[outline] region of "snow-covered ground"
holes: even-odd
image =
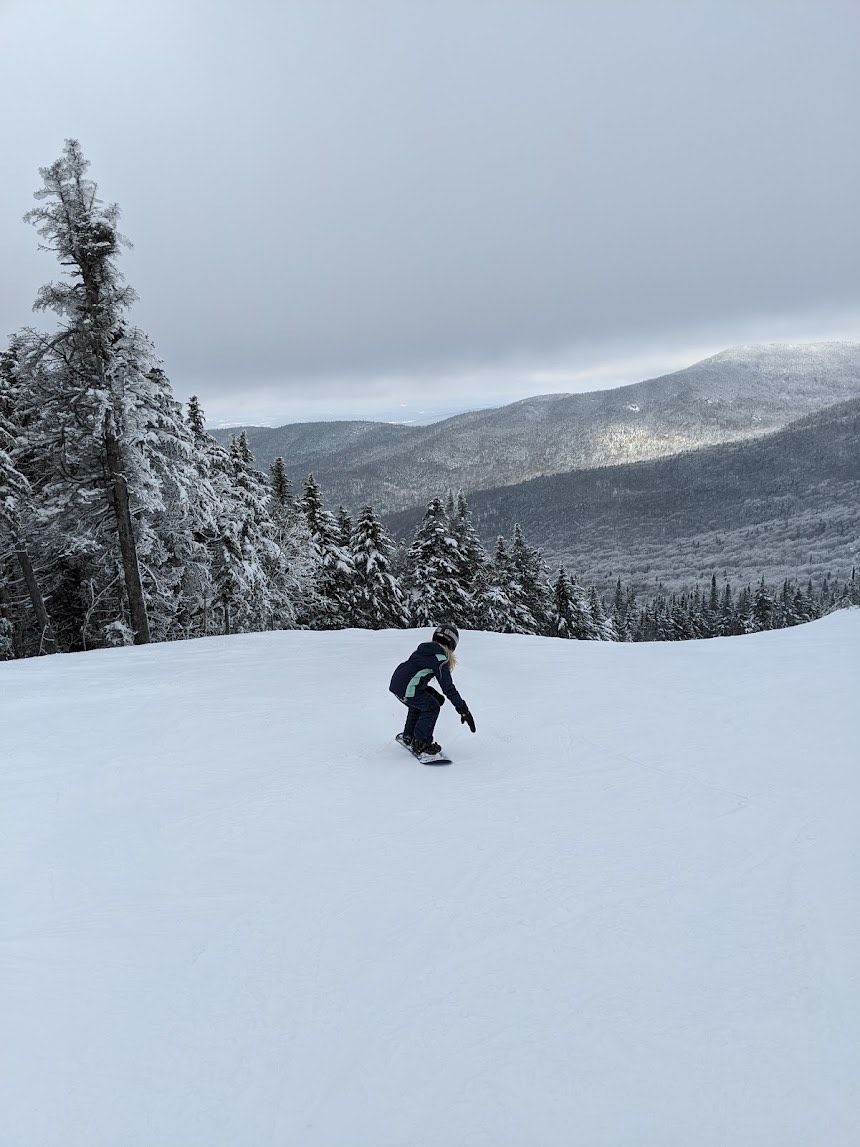
[[[386,692],[389,674],[418,636],[401,632],[277,633],[49,658],[0,666],[0,1044],[0,1142],[5,1147],[718,1147],[855,1147],[860,1140],[860,912],[857,817],[860,798],[857,697],[860,610],[796,629],[722,641],[627,646],[467,633],[455,677],[479,724],[474,737],[444,708],[437,734],[457,761],[451,768],[422,768],[392,742],[404,712]]]

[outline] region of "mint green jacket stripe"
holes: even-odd
[[[410,681],[406,689],[405,694],[406,699],[413,697],[417,687],[423,678],[427,677],[432,675],[432,670],[425,668],[417,672]]]

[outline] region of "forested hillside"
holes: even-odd
[[[476,493],[470,500],[475,526],[486,542],[520,524],[554,564],[566,563],[585,579],[607,589],[617,577],[641,590],[660,582],[671,588],[709,579],[712,571],[737,583],[797,575],[818,580],[835,573],[846,577],[860,558],[860,400],[852,400],[808,417],[779,432],[751,442],[714,447],[651,462],[579,471],[538,479],[507,488]],[[394,533],[408,535],[418,516],[418,511],[391,518]]]
[[[611,390],[539,396],[499,408],[462,414],[428,426],[414,427],[359,422],[295,424],[279,428],[246,427],[250,447],[263,467],[281,455],[293,482],[312,470],[329,500],[354,510],[368,500],[380,511],[393,511],[426,501],[436,490],[449,486],[469,492],[516,483],[542,475],[662,457],[700,447],[759,436],[827,406],[860,395],[860,345],[852,343],[744,346],[721,353],[674,374]],[[228,442],[236,430],[213,431],[219,441]]]
[[[201,403],[193,397],[183,411],[150,339],[130,321],[135,296],[119,269],[118,207],[101,202],[78,142],[69,140],[60,159],[41,171],[43,182],[28,217],[63,268],[63,277],[40,290],[36,308],[53,315],[52,330],[23,328],[0,356],[0,659],[262,629],[400,628],[452,620],[465,628],[581,639],[636,641],[731,635],[794,625],[860,599],[860,583],[850,569],[856,555],[858,398],[762,441],[674,457],[663,462],[577,472],[477,497],[477,524],[489,543],[483,545],[465,495],[445,491],[445,468],[428,467],[423,480],[430,504],[400,522],[405,544],[397,548],[369,502],[356,515],[332,504],[312,474],[295,491],[280,457],[263,473],[243,432],[223,446],[207,432]],[[342,424],[318,433],[337,436],[343,450],[386,438],[375,424]],[[764,536],[771,564],[784,563],[767,581],[749,563],[749,542]],[[722,552],[723,536],[744,529],[747,565]],[[796,521],[816,532],[818,562]],[[703,532],[720,533],[715,547],[701,546]],[[665,590],[683,581],[691,591],[674,597]],[[672,564],[655,570],[651,553]],[[694,546],[695,566],[679,551]],[[811,402],[812,384],[796,400]]]

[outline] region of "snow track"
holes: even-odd
[[[0,1140],[5,1147],[568,1147],[852,1146],[860,1141],[860,1011],[856,808],[860,792],[856,703],[860,610],[792,630],[727,640],[632,647],[465,633],[456,680],[479,722],[474,738],[445,706],[437,733],[455,765],[435,770],[413,763],[392,740],[404,711],[386,692],[389,675],[420,635],[394,632],[280,633],[1,664],[0,1013],[3,1017]]]

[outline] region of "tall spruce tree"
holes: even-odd
[[[553,603],[550,617],[549,630],[550,635],[562,638],[572,638],[574,625],[573,604],[571,599],[570,584],[564,567],[560,567],[555,581],[553,585]]]
[[[228,527],[231,543],[225,548],[225,555],[232,559],[226,571],[225,590],[233,615],[232,627],[244,630],[279,629],[294,625],[311,596],[310,583],[316,567],[310,535],[306,529],[282,520],[276,512],[269,481],[256,467],[246,435],[243,431],[231,445],[232,480],[228,505]]]
[[[355,575],[351,552],[341,544],[340,530],[336,518],[324,507],[321,489],[311,473],[304,483],[303,492],[298,504],[307,526],[313,566],[316,570],[316,593],[304,622],[317,629],[335,629],[351,624],[354,610],[354,591]]]
[[[569,580],[569,593],[571,605],[571,638],[579,640],[596,640],[600,638],[600,634],[592,613],[588,593],[573,574]]]
[[[753,627],[756,631],[771,630],[774,626],[775,603],[769,589],[765,584],[763,575],[754,595],[752,614]]]
[[[490,581],[487,555],[472,523],[472,515],[462,490],[457,496],[456,503],[450,521],[451,533],[456,543],[457,555],[457,577],[463,600],[463,626],[467,628],[483,629],[487,605],[487,597],[490,591]]]
[[[588,595],[589,611],[594,626],[595,640],[616,640],[616,634],[611,617],[607,618],[602,603],[595,586],[589,588]]]
[[[391,568],[391,558],[395,549],[393,542],[374,513],[370,505],[362,508],[351,537],[352,560],[355,572],[354,605],[355,624],[360,627],[373,629],[398,628],[408,625],[408,613],[405,599],[398,581]]]
[[[339,543],[344,550],[348,552],[350,548],[353,530],[353,525],[351,517],[343,505],[340,505],[336,513],[337,534]]]
[[[410,612],[415,626],[434,625],[447,621],[460,624],[469,606],[460,581],[461,555],[441,500],[437,497],[431,500],[408,553],[408,582],[410,597]]]
[[[504,633],[514,631],[511,560],[507,544],[503,536],[498,536],[488,571],[486,589],[480,599],[483,604],[482,615],[484,619],[484,628],[492,631]]]
[[[512,627],[515,632],[535,634],[544,634],[548,629],[551,606],[550,592],[540,551],[526,543],[520,526],[516,523],[510,549],[510,563],[509,595],[512,607],[511,616]]]
[[[31,491],[30,483],[14,462],[14,455],[18,430],[13,421],[15,414],[14,383],[15,371],[14,353],[11,347],[0,359],[0,551],[8,546],[15,557],[29,597],[38,633],[36,652],[48,654],[56,652],[56,641],[38,577],[31,556],[26,527]],[[12,655],[12,622],[6,616],[4,603],[0,656]]]
[[[39,338],[37,354],[41,380],[47,383],[39,395],[42,414],[40,429],[45,446],[57,455],[61,468],[73,486],[68,501],[79,495],[79,504],[100,494],[112,515],[128,615],[116,618],[113,625],[127,626],[137,644],[151,640],[137,547],[135,503],[144,503],[151,490],[132,489],[129,482],[146,470],[151,443],[137,431],[146,420],[147,387],[144,380],[151,361],[138,333],[125,328],[125,314],[135,297],[116,266],[116,257],[124,241],[117,228],[119,210],[99,200],[96,185],[85,176],[88,166],[77,140],[67,140],[61,158],[40,171],[44,184],[34,195],[41,203],[26,216],[58,258],[69,281],[48,283],[38,294],[35,309],[54,312],[62,322],[58,332]]]
[[[279,513],[286,517],[291,517],[295,511],[295,501],[291,483],[286,471],[284,459],[278,455],[270,467],[270,477],[272,497]]]

